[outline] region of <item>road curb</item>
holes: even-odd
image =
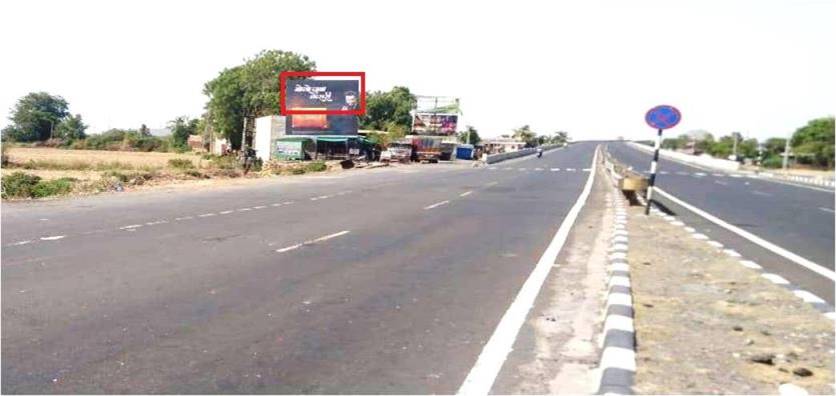
[[[628,214],[625,208],[625,200],[617,190],[613,189],[614,227],[611,238],[608,257],[608,282],[602,345],[599,367],[601,377],[597,394],[631,394],[636,371],[635,332],[633,321],[634,313],[630,279],[630,268],[627,258],[629,234],[626,228]]]

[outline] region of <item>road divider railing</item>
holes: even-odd
[[[517,158],[534,154],[537,152],[538,148],[527,148],[516,151],[494,154],[486,155],[483,159],[486,164],[491,164],[515,158]],[[557,149],[565,146],[562,144],[554,144],[552,145],[544,145],[539,147],[546,151]]]

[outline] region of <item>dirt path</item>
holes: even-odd
[[[802,387],[812,394],[834,394],[834,323],[784,288],[777,286],[705,242],[693,238],[681,227],[669,224],[658,216],[645,217],[639,207],[629,208],[630,253],[628,257],[632,270],[637,348],[637,368],[635,392],[645,394],[777,394],[780,385],[788,383]]]

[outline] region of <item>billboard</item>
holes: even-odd
[[[359,80],[323,80],[301,79],[289,79],[286,84],[286,107],[291,110],[354,110],[359,108]]]
[[[454,135],[457,127],[458,115],[454,114],[417,113],[413,114],[413,134],[420,135]]]

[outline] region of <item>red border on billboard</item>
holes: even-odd
[[[330,115],[364,115],[366,109],[365,72],[322,72],[314,71],[310,72],[284,71],[279,74],[279,103],[281,115],[309,114]],[[349,110],[292,110],[286,108],[286,94],[287,78],[293,78],[295,77],[359,77],[360,82],[359,105],[359,109]]]

